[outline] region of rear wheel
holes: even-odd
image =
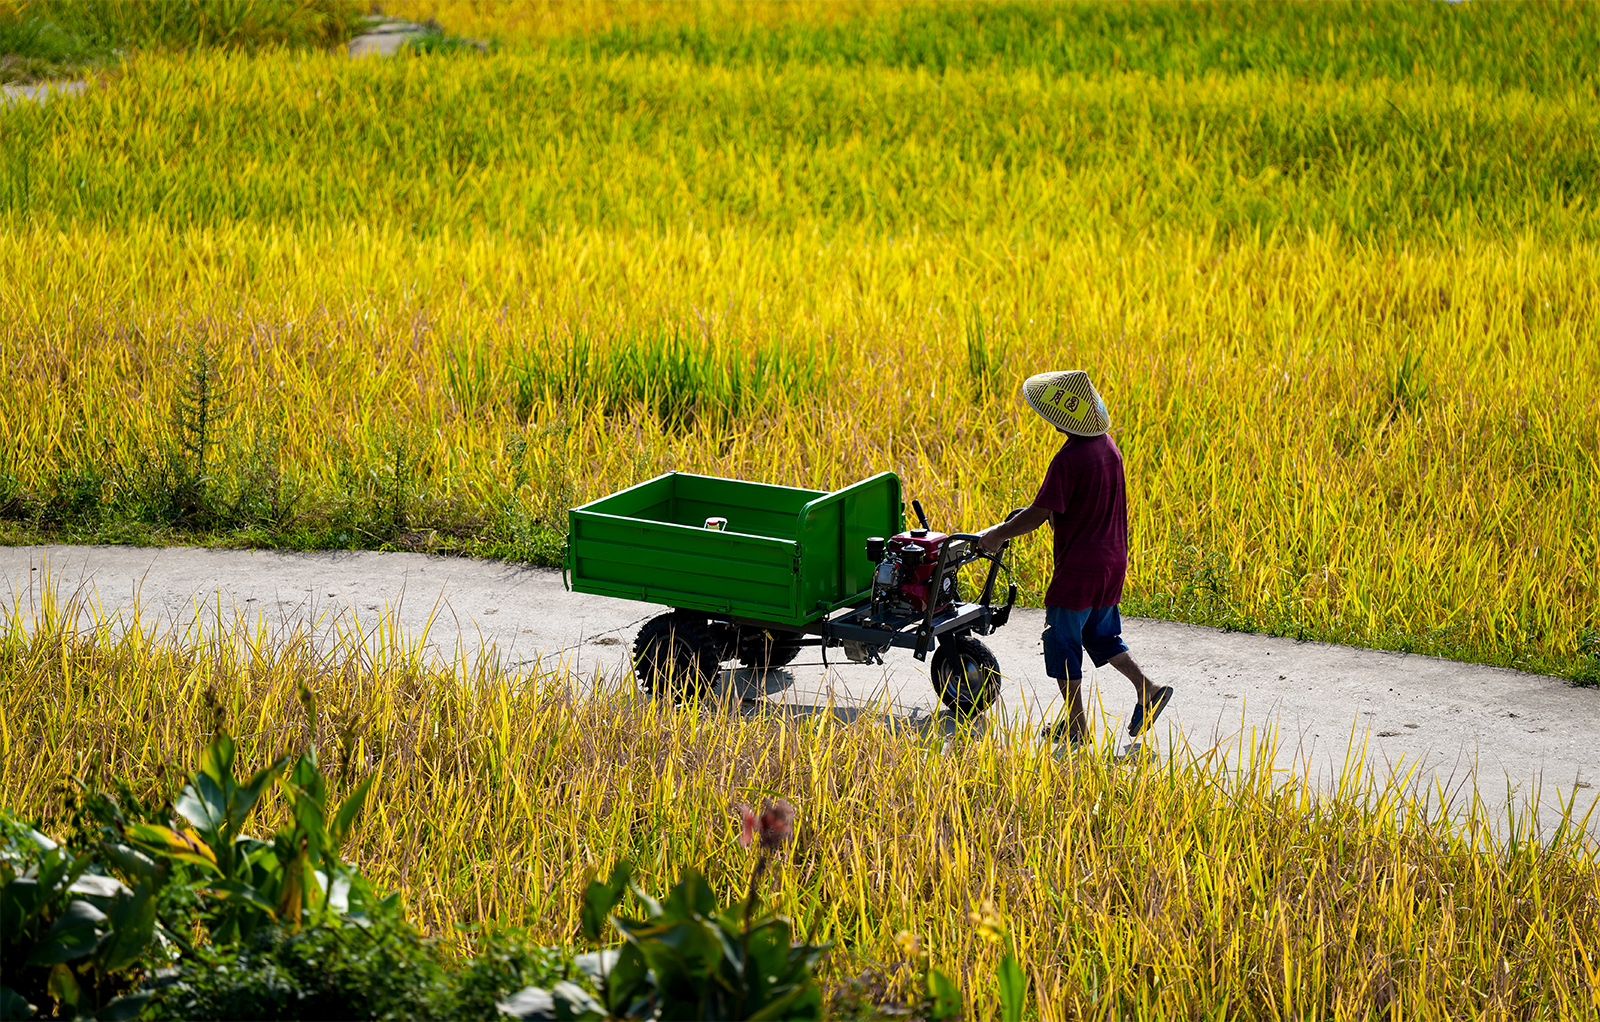
[[[635,640],[633,652],[636,674],[644,690],[653,697],[668,698],[678,701],[697,697],[711,686],[717,675],[720,660],[718,644],[705,617],[687,612],[675,611],[652,619],[642,627]]]
[[[758,670],[778,668],[789,664],[797,657],[802,648],[799,637],[790,633],[758,628],[746,628],[740,630],[737,655],[740,664],[747,668]]]
[[[982,642],[970,636],[962,636],[941,643],[931,658],[931,671],[935,690],[950,711],[961,717],[970,717],[984,712],[999,695],[1002,683],[997,658]]]

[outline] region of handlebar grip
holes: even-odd
[[[931,531],[929,521],[919,500],[913,499],[912,504],[914,512],[922,528]]]

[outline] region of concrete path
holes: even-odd
[[[422,39],[431,34],[442,34],[442,27],[431,17],[421,24],[394,17],[378,17],[369,20],[367,30],[362,34],[351,39],[346,48],[350,56],[393,56],[409,41]],[[472,47],[486,54],[490,48],[488,41],[480,39],[461,39],[452,37],[453,43]]]
[[[52,81],[26,85],[15,85],[9,84],[0,86],[0,107],[28,102],[43,103],[58,95],[77,95],[83,93],[88,87],[88,80],[77,79],[64,81]]]
[[[1382,652],[1144,619],[1126,619],[1124,637],[1147,674],[1178,689],[1157,730],[1181,734],[1195,749],[1223,745],[1274,726],[1280,737],[1279,766],[1325,783],[1338,775],[1352,741],[1379,775],[1411,774],[1416,782],[1463,798],[1474,789],[1498,812],[1538,800],[1540,826],[1552,827],[1559,803],[1576,794],[1580,817],[1600,793],[1600,689],[1576,689],[1565,680],[1414,655]],[[444,658],[488,652],[509,668],[561,667],[586,678],[627,676],[632,639],[641,622],[664,608],[564,592],[559,571],[478,560],[397,553],[349,552],[290,553],[173,548],[51,546],[0,548],[1,599],[8,607],[36,602],[47,574],[63,595],[78,594],[126,623],[137,605],[145,628],[182,629],[218,619],[231,623],[238,612],[284,628],[371,624],[387,612]],[[744,671],[725,671],[722,681],[744,696],[801,709],[834,708],[845,717],[875,706],[924,725],[947,727],[924,667],[904,651],[890,651],[883,666],[856,665],[806,649],[798,663],[759,679]],[[1042,672],[1042,610],[1018,609],[1009,625],[985,640],[997,654],[1007,681],[997,711],[1013,718],[1053,719],[1062,706],[1054,685]],[[1133,701],[1131,685],[1107,667],[1089,677],[1091,715],[1120,736]],[[1588,833],[1600,840],[1599,809],[1589,818]]]
[[[425,35],[428,30],[426,26],[402,19],[390,17],[373,18],[364,33],[351,39],[347,46],[347,52],[352,56],[392,56],[408,41]]]
[[[351,56],[394,56],[407,41],[421,38],[438,29],[437,24],[431,21],[421,24],[398,18],[380,16],[370,19],[366,31],[345,43],[345,51]],[[24,85],[0,84],[0,108],[28,102],[44,103],[57,96],[79,95],[89,87],[87,79],[49,81]],[[480,40],[466,41],[481,50],[487,50],[487,44]]]

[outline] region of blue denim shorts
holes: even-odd
[[[1082,677],[1082,653],[1087,650],[1095,667],[1103,666],[1113,657],[1128,650],[1120,636],[1121,629],[1119,607],[1114,605],[1083,610],[1069,610],[1057,607],[1046,607],[1046,628],[1042,635],[1047,675],[1053,678],[1078,679]]]

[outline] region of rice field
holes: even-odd
[[[6,110],[0,189],[0,362],[16,385],[0,395],[0,501],[13,542],[38,534],[303,546],[424,546],[551,562],[569,505],[671,468],[822,487],[892,468],[941,520],[973,529],[1028,501],[1053,444],[1014,396],[1021,377],[1052,365],[1087,367],[1110,403],[1135,498],[1130,607],[1141,613],[1425,651],[1580,676],[1593,672],[1600,584],[1600,378],[1594,209],[1583,199],[1600,125],[1573,93],[1434,79],[1292,81],[1285,73],[1043,75],[1034,70],[701,61],[508,46],[499,54],[360,62],[314,53],[150,55],[74,102]],[[214,348],[229,399],[216,463],[193,467],[224,506],[200,529],[161,503],[174,400],[195,347]],[[1042,589],[1045,548],[1025,555],[1025,592]],[[1583,27],[1577,8],[1548,12]]]
[[[135,49],[71,101],[0,107],[0,524],[0,542],[76,541],[417,549],[556,563],[569,507],[671,469],[830,489],[891,469],[940,525],[974,530],[1029,502],[1056,444],[1016,395],[1021,379],[1044,368],[1086,368],[1107,400],[1130,482],[1129,613],[1451,656],[1600,681],[1600,162],[1593,65],[1600,23],[1586,4],[502,4],[408,0],[384,5],[487,47],[359,61],[306,46]],[[401,890],[419,924],[470,949],[473,924],[496,918],[570,941],[583,867],[630,854],[657,888],[697,864],[720,890],[741,882],[731,803],[784,796],[801,809],[802,839],[771,881],[781,910],[839,947],[830,978],[905,966],[919,947],[992,1016],[998,948],[972,920],[998,919],[1017,941],[1040,1017],[1595,1017],[1600,880],[1580,829],[1494,840],[1478,806],[1441,819],[1401,782],[1374,782],[1355,749],[1342,788],[1325,798],[1271,775],[1270,735],[1249,739],[1243,769],[1194,748],[1140,769],[1053,759],[999,726],[944,742],[884,725],[647,706],[615,686],[581,695],[555,663],[521,680],[426,662],[397,635],[377,649],[236,631],[223,643],[69,631],[58,608],[35,621],[12,602],[0,640],[0,799],[23,814],[58,815],[63,777],[127,775],[153,792],[193,765],[219,705],[248,762],[312,746],[343,787],[378,776],[354,854],[375,882]],[[1034,603],[1048,580],[1048,544],[1023,544],[1018,581]]]
[[[568,943],[576,932],[585,869],[630,857],[646,890],[663,890],[687,867],[702,868],[715,889],[743,890],[752,854],[738,847],[737,803],[784,796],[799,808],[798,841],[769,874],[767,898],[811,939],[835,942],[822,974],[833,985],[856,977],[904,999],[922,956],[961,983],[972,1018],[998,1017],[995,969],[1008,935],[1025,967],[1030,1017],[1596,1018],[1600,985],[1600,865],[1582,819],[1539,834],[1522,815],[1496,829],[1471,799],[1448,817],[1426,812],[1404,777],[1375,781],[1357,746],[1335,791],[1314,792],[1273,771],[1273,734],[1244,735],[1238,748],[1164,750],[1163,760],[1119,765],[1091,752],[1060,760],[1028,736],[997,725],[948,736],[867,717],[845,726],[832,717],[647,703],[627,684],[584,694],[555,662],[516,677],[432,663],[381,619],[368,633],[310,639],[269,634],[245,620],[212,636],[156,638],[137,621],[73,632],[76,610],[50,595],[31,606],[10,604],[0,625],[0,788],[10,803],[57,826],[65,813],[64,772],[102,783],[127,777],[141,798],[164,792],[196,766],[204,737],[222,725],[238,736],[241,764],[250,769],[288,751],[317,748],[336,798],[371,776],[370,807],[344,852],[379,887],[400,892],[411,915],[428,930],[470,950],[482,924],[524,925],[535,942]],[[265,833],[289,812],[276,798],[250,829]]]

